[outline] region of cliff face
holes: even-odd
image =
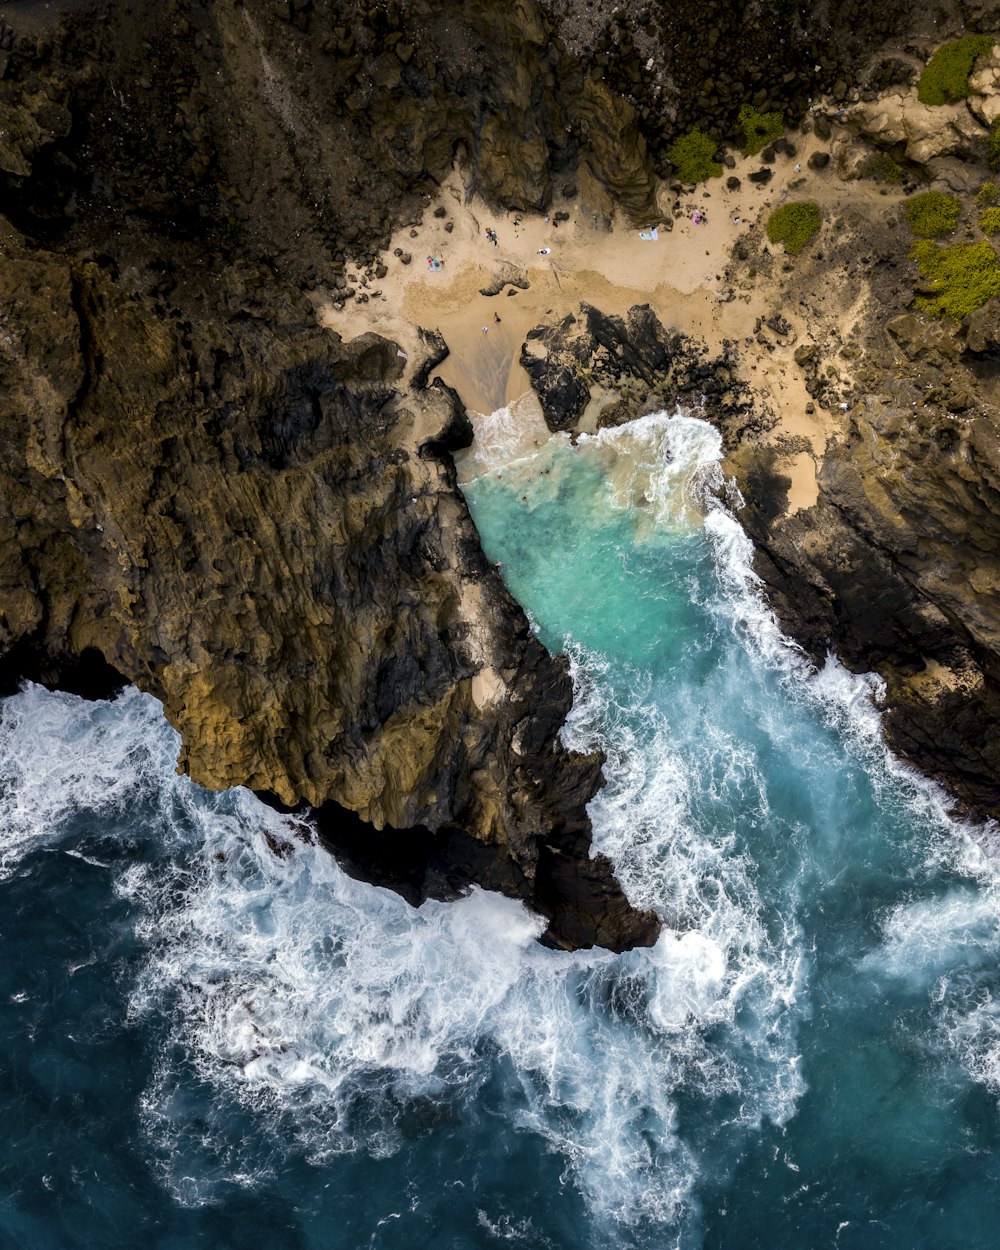
[[[953,323],[930,323],[906,313],[880,325],[876,315],[864,335],[871,346],[861,366],[843,434],[829,442],[818,477],[818,499],[814,506],[788,514],[783,502],[789,483],[767,458],[748,448],[732,458],[748,503],[741,516],[758,545],[758,566],[784,627],[819,660],[831,649],[856,671],[876,671],[886,682],[884,726],[890,744],[923,771],[937,777],[976,813],[1000,816],[1000,518],[1000,392],[997,385],[996,311],[988,306],[961,328]]]
[[[438,894],[477,878],[526,897],[553,919],[548,938],[560,944],[627,945],[656,935],[653,917],[630,910],[602,858],[591,862],[585,805],[599,784],[600,759],[569,755],[555,741],[572,696],[566,665],[545,652],[486,560],[456,484],[447,448],[468,440],[466,422],[453,394],[441,386],[398,394],[390,388],[404,368],[394,344],[368,335],[346,347],[316,328],[305,300],[266,271],[240,265],[211,273],[191,250],[181,271],[122,269],[110,258],[73,261],[26,246],[7,231],[0,284],[4,316],[0,480],[5,507],[0,536],[0,642],[24,671],[58,682],[61,668],[94,648],[122,675],[158,696],[184,741],[180,764],[206,787],[246,785],[290,804],[335,802],[374,826],[468,835],[490,848],[483,861],[437,882]],[[576,880],[554,887],[554,855],[579,861]]]
[[[202,250],[274,263],[298,283],[330,278],[346,261],[370,259],[395,225],[413,215],[460,156],[484,198],[511,208],[544,208],[553,193],[572,182],[593,207],[617,206],[642,219],[654,209],[655,174],[670,172],[666,152],[672,139],[696,123],[720,139],[732,134],[738,107],[747,101],[794,117],[823,92],[842,93],[863,69],[873,83],[901,66],[871,56],[887,37],[906,31],[941,37],[960,23],[950,4],[931,15],[914,1],[881,8],[850,0],[827,4],[609,4],[587,0],[433,3],[423,0],[167,0],[157,5],[119,0],[19,0],[5,9],[6,34],[0,34],[0,177],[6,213],[27,235],[64,246],[86,239],[100,247],[124,222],[140,223],[154,237],[197,239]],[[998,15],[993,8],[966,4],[961,17],[982,28]]]
[[[322,811],[324,837],[360,871],[413,897],[449,894],[475,880],[523,897],[549,917],[552,943],[621,947],[655,940],[655,917],[630,909],[602,856],[591,860],[586,803],[600,783],[600,760],[569,755],[556,742],[572,694],[564,662],[546,655],[482,554],[447,456],[468,434],[453,395],[404,370],[395,345],[369,335],[346,346],[318,328],[304,293],[316,284],[344,292],[349,264],[371,269],[392,225],[412,219],[459,156],[479,191],[494,203],[529,210],[572,182],[594,207],[649,214],[668,139],[697,120],[721,137],[742,101],[793,110],[865,56],[909,10],[887,14],[867,6],[600,6],[572,3],[333,3],[328,0],[170,0],[156,5],[114,0],[17,0],[0,33],[0,602],[0,649],[7,688],[22,675],[99,691],[121,676],[158,695],[183,738],[182,766],[206,786],[248,785],[288,805],[304,802]],[[592,318],[586,332],[607,351],[610,375],[638,330],[649,331],[647,372],[670,346],[641,319],[627,331]],[[845,461],[829,497],[862,496]],[[779,540],[762,524],[757,534],[781,567]],[[686,364],[663,393],[698,381]],[[950,610],[940,587],[934,610]]]
[[[346,345],[318,327],[305,293],[315,280],[343,288],[346,256],[362,263],[396,220],[416,211],[462,147],[483,190],[498,201],[541,205],[578,152],[558,100],[541,13],[534,5],[372,10],[260,0],[146,5],[56,2],[20,5],[0,38],[0,175],[7,218],[0,220],[0,654],[5,688],[25,676],[101,694],[123,677],[158,696],[183,742],[180,765],[207,787],[246,785],[283,804],[317,809],[323,838],[354,870],[419,899],[453,894],[473,881],[523,897],[549,919],[547,942],[620,948],[655,940],[656,917],[630,908],[603,856],[592,858],[586,805],[600,784],[600,758],[571,755],[557,741],[572,695],[566,661],[547,655],[485,557],[455,480],[449,449],[469,441],[468,425],[454,395],[405,363],[396,345],[369,335]],[[638,210],[648,203],[653,181],[630,106],[577,75],[576,95],[595,127],[592,168]]]

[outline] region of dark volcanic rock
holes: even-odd
[[[601,426],[621,424],[645,413],[675,406],[682,399],[689,405],[703,405],[722,429],[729,444],[767,427],[769,419],[758,409],[746,386],[737,381],[731,357],[705,358],[696,343],[680,332],[667,330],[647,305],[635,305],[622,319],[585,304],[581,306],[582,322],[570,316],[556,327],[538,327],[531,331],[522,351],[521,362],[529,374],[549,427],[555,430],[571,427],[591,399],[591,384],[601,388],[605,404],[598,419]]]
[[[0,490],[7,506],[0,522],[0,648],[24,673],[104,694],[119,674],[160,698],[183,743],[180,762],[196,781],[214,788],[244,784],[288,804],[340,804],[376,830],[422,829],[464,850],[452,889],[477,879],[525,898],[552,920],[546,939],[560,945],[600,942],[617,947],[654,940],[658,922],[628,906],[605,859],[590,860],[586,804],[600,783],[600,759],[570,755],[556,740],[573,695],[565,661],[545,652],[481,551],[446,449],[468,442],[468,422],[446,387],[393,393],[402,367],[394,344],[368,334],[345,346],[316,326],[306,300],[267,271],[247,264],[210,271],[192,248],[169,273],[159,256],[142,272],[143,243],[123,239],[97,263],[28,247],[7,228],[0,276],[5,342],[1,363]],[[170,288],[170,309],[142,290]]]
[[[872,347],[860,376],[877,386],[852,407],[843,435],[829,443],[818,479],[819,497],[814,506],[788,514],[784,503],[790,481],[774,468],[774,451],[745,447],[730,460],[747,505],[740,516],[758,546],[757,565],[784,627],[820,662],[832,650],[855,672],[875,671],[886,682],[884,730],[891,745],[923,771],[937,778],[976,813],[1000,816],[1000,420],[992,365],[979,378],[962,363],[962,350],[992,350],[994,313],[986,306],[978,322],[970,318],[967,348],[953,323],[930,322],[909,313],[892,319],[887,328],[891,340],[869,326]],[[912,361],[912,371],[899,370],[900,350]]]
[[[590,389],[584,377],[580,360],[564,346],[577,323],[575,318],[569,316],[557,327],[537,327],[530,332],[521,352],[520,363],[525,369],[542,406],[543,414],[550,429],[557,431],[571,427],[583,413],[590,399]]]
[[[444,344],[428,339],[428,357],[404,392],[396,345],[368,334],[346,346],[320,327],[301,291],[327,283],[339,300],[372,298],[359,284],[390,227],[417,214],[462,145],[480,190],[495,203],[544,204],[554,175],[585,159],[585,186],[646,212],[652,197],[652,168],[630,104],[576,72],[558,93],[562,65],[534,3],[509,10],[480,2],[444,8],[295,5],[258,0],[170,0],[148,7],[107,0],[73,7],[73,21],[58,26],[58,5],[17,8],[31,38],[18,39],[0,82],[0,182],[9,219],[0,219],[0,394],[0,681],[9,691],[21,675],[101,695],[127,680],[157,695],[182,738],[181,766],[207,787],[246,785],[282,804],[335,812],[368,842],[367,875],[403,883],[414,898],[453,893],[475,880],[522,897],[550,919],[546,940],[562,946],[599,942],[617,948],[654,941],[658,920],[628,905],[604,857],[591,858],[587,803],[601,783],[600,759],[567,753],[557,737],[573,697],[566,662],[545,652],[483,553],[454,476],[449,450],[469,440],[469,424],[450,391],[425,381]],[[570,124],[563,97],[593,133],[585,142]]]
[[[340,300],[371,298],[358,281],[394,225],[413,225],[458,157],[474,188],[495,206],[547,207],[556,188],[572,186],[591,209],[621,208],[644,221],[655,211],[655,174],[673,137],[697,123],[722,142],[743,100],[795,114],[924,5],[743,6],[724,16],[706,6],[611,6],[579,0],[292,4],[263,0],[96,0],[63,4],[11,4],[0,85],[1,299],[0,652],[7,689],[18,673],[107,693],[121,676],[156,694],[183,738],[182,765],[207,786],[241,785],[323,811],[325,840],[415,899],[482,881],[522,896],[550,918],[549,941],[620,946],[654,940],[657,920],[629,907],[603,858],[590,859],[586,803],[600,783],[600,761],[566,753],[557,736],[572,696],[565,662],[546,655],[482,553],[447,454],[469,434],[453,396],[418,373],[404,393],[395,345],[369,335],[346,346],[319,328],[300,290],[328,284]],[[585,402],[592,379],[618,395],[610,421],[686,396],[704,397],[734,445],[759,422],[720,361],[708,362],[640,307],[621,320],[584,309],[585,324],[544,345],[549,413],[561,420]],[[889,655],[902,673],[922,634],[901,609]],[[937,435],[991,464],[985,428]],[[864,503],[846,464],[828,486],[845,508]],[[713,32],[714,87],[692,52]],[[987,491],[966,481],[956,466],[956,491]]]

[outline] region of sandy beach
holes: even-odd
[[[420,226],[400,229],[379,259],[387,271],[381,280],[348,267],[347,277],[356,294],[345,301],[339,291],[316,291],[313,296],[321,323],[346,339],[373,330],[400,343],[412,362],[423,355],[417,328],[440,331],[451,352],[436,373],[457,391],[476,422],[530,390],[518,356],[530,328],[577,314],[582,301],[619,314],[635,304],[649,304],[663,323],[704,341],[714,355],[726,342],[738,345],[741,373],[776,419],[773,440],[798,440],[783,462],[792,479],[790,510],[810,505],[816,499],[816,467],[838,416],[810,404],[802,371],[793,361],[794,346],[822,331],[846,337],[859,312],[847,293],[828,285],[796,288],[797,270],[809,264],[809,254],[786,263],[781,245],[769,245],[764,230],[769,213],[786,199],[816,201],[825,226],[809,248],[818,249],[838,212],[866,204],[883,212],[902,190],[840,177],[836,171],[837,147],[850,141],[835,131],[832,140],[823,142],[814,135],[794,135],[795,156],[777,155],[766,187],[750,182],[747,175],[761,167],[760,157],[739,158],[722,176],[679,195],[662,183],[658,196],[657,240],[641,238],[641,224],[602,218],[577,198],[557,198],[549,215],[494,212],[467,192],[457,169],[427,207]],[[741,241],[769,258],[757,273],[733,263],[733,251]],[[791,331],[776,340],[759,341],[760,320],[778,315],[788,321]],[[825,170],[812,172],[806,163],[814,151],[832,151],[833,158]],[[740,180],[739,189],[727,189],[729,176]]]

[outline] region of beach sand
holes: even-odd
[[[659,240],[643,241],[635,224],[604,219],[577,199],[555,201],[551,216],[494,211],[468,195],[460,172],[455,170],[435,200],[429,200],[420,226],[400,229],[380,258],[388,270],[384,279],[369,278],[348,266],[347,276],[358,295],[337,308],[338,291],[312,293],[320,322],[347,340],[372,330],[398,342],[409,357],[411,370],[424,353],[417,328],[439,330],[451,352],[435,373],[456,390],[475,421],[524,395],[531,388],[518,359],[530,328],[577,314],[583,301],[610,313],[622,313],[635,304],[649,304],[663,324],[705,341],[713,355],[722,351],[724,340],[738,344],[742,375],[777,420],[772,440],[797,439],[781,466],[792,478],[789,510],[808,506],[817,498],[816,471],[830,433],[839,428],[842,414],[820,410],[808,414],[804,375],[793,359],[794,346],[817,333],[816,310],[788,297],[789,279],[780,245],[768,245],[764,232],[767,216],[785,198],[815,200],[827,224],[843,209],[858,210],[859,202],[879,200],[869,207],[886,212],[885,192],[872,183],[842,180],[831,166],[817,173],[806,168],[810,153],[832,147],[812,136],[795,135],[797,155],[776,157],[770,184],[760,188],[746,176],[761,166],[760,157],[738,159],[735,168],[685,194],[675,195],[665,183],[659,192]],[[827,329],[846,337],[860,310],[828,289],[822,314]],[[752,247],[768,246],[775,261],[756,274],[738,265],[729,280],[733,248],[742,239]],[[760,319],[778,314],[791,324],[790,334],[762,345],[755,334]],[[527,290],[508,285],[496,296],[481,291],[511,278],[528,281]],[[739,190],[727,190],[726,176],[740,178]],[[443,268],[432,272],[426,257],[439,257]],[[496,231],[496,246],[487,238],[486,228]],[[393,249],[412,255],[405,265]],[[558,211],[568,212],[569,221],[556,222]],[[696,225],[695,212],[708,218]]]

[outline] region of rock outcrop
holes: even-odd
[[[520,358],[541,404],[546,422],[554,432],[574,425],[594,398],[598,403],[597,423],[602,426],[618,425],[649,412],[674,408],[680,403],[702,407],[712,420],[722,425],[730,442],[737,442],[751,433],[761,433],[769,423],[746,384],[736,378],[736,348],[731,345],[723,356],[711,359],[693,339],[678,331],[665,328],[648,305],[636,305],[623,317],[613,316],[584,303],[579,320],[571,316],[555,326],[538,326],[528,334]]]
[[[180,763],[196,781],[213,788],[246,785],[290,805],[335,803],[374,827],[476,842],[481,852],[433,869],[425,888],[446,893],[477,879],[525,898],[550,918],[549,940],[559,945],[600,944],[617,947],[653,940],[656,920],[629,907],[603,858],[590,859],[586,804],[600,782],[600,758],[572,756],[556,740],[572,696],[566,663],[548,656],[483,555],[447,452],[470,437],[457,397],[440,385],[399,394],[391,388],[404,367],[393,344],[369,334],[345,346],[316,326],[306,299],[258,266],[230,266],[210,273],[193,249],[168,271],[158,256],[143,273],[139,241],[124,241],[121,254],[74,260],[31,248],[8,227],[3,238],[0,448],[0,648],[14,656],[20,672],[58,682],[61,668],[95,652],[124,677],[156,695],[184,741]]]
[[[756,542],[756,564],[782,625],[820,664],[831,651],[856,672],[875,672],[885,681],[885,730],[892,748],[949,788],[957,803],[978,814],[1000,817],[1000,398],[1000,316],[994,299],[959,327],[903,312],[881,327],[874,309],[859,332],[868,349],[857,363],[842,433],[830,439],[819,470],[815,505],[788,509],[787,440],[771,438],[774,424],[740,376],[735,346],[723,359],[712,359],[685,335],[665,329],[647,307],[635,307],[622,319],[585,306],[581,317],[531,331],[522,356],[551,429],[571,428],[592,399],[602,405],[597,422],[612,425],[677,402],[699,406],[724,434],[728,466],[744,498],[740,518]],[[795,363],[828,383],[816,345],[805,344],[796,350]],[[878,250],[879,240],[868,229],[862,246]]]
[[[884,724],[889,744],[924,772],[938,779],[977,815],[1000,816],[1000,404],[997,379],[996,313],[987,305],[963,328],[904,313],[882,328],[870,321],[863,336],[870,348],[856,370],[855,391],[841,434],[829,440],[818,474],[818,500],[813,506],[789,513],[783,502],[790,483],[766,449],[746,447],[729,458],[747,502],[741,517],[758,546],[757,566],[783,625],[820,662],[831,650],[855,671],[877,673],[885,681]]]
[[[792,6],[659,6],[594,6],[574,0],[446,3],[394,0],[375,6],[307,0],[50,0],[9,5],[0,34],[0,494],[0,670],[8,686],[24,675],[95,692],[125,678],[158,695],[183,738],[182,766],[207,786],[249,785],[288,806],[304,802],[319,811],[324,836],[360,871],[417,899],[479,881],[523,897],[548,916],[551,943],[623,947],[656,939],[656,917],[630,908],[603,857],[591,858],[586,803],[600,783],[600,761],[563,751],[557,735],[572,696],[566,664],[545,654],[485,558],[455,482],[448,451],[468,436],[454,397],[441,387],[405,386],[395,345],[370,335],[347,345],[319,328],[303,294],[319,283],[351,299],[352,268],[368,266],[394,226],[413,220],[458,157],[491,203],[522,209],[542,207],[571,181],[591,206],[650,214],[670,138],[697,122],[721,140],[743,102],[797,112],[809,97],[838,86],[907,14],[849,2],[800,12]],[[653,403],[721,375],[638,311],[623,323],[587,310],[586,343],[621,394],[616,420]],[[897,573],[946,619],[989,685],[984,639],[962,624],[944,585],[922,583],[914,561],[896,559]],[[955,497],[986,499],[988,429],[954,432]],[[856,509],[858,541],[881,541],[887,531],[846,463],[829,479],[829,507]],[[573,365],[575,329],[536,344],[561,360],[566,388],[550,387],[549,416],[590,394]],[[958,651],[926,633],[898,654],[927,656],[957,674]],[[757,534],[779,568],[780,540],[762,522]],[[923,504],[919,479],[904,485],[913,517]],[[949,518],[942,512],[933,542],[944,545]],[[735,440],[747,412],[734,400]],[[966,19],[989,24],[988,5]],[[832,602],[821,587],[810,611]]]

